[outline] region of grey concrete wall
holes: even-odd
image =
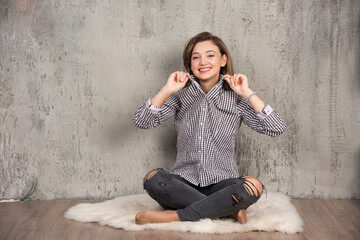
[[[357,0],[329,1],[306,0],[214,1],[122,1],[116,0],[102,1],[10,0],[0,2],[0,198],[18,198],[28,191],[32,182],[38,179],[38,185],[32,199],[77,198],[106,198],[142,192],[142,178],[146,172],[156,167],[170,168],[174,162],[176,138],[172,120],[154,130],[137,130],[132,123],[132,114],[162,86],[171,72],[183,69],[181,56],[186,40],[205,29],[223,38],[231,51],[236,71],[248,75],[251,87],[287,119],[287,132],[276,139],[257,134],[244,126],[240,129],[237,141],[238,162],[240,174],[252,175],[260,178],[270,191],[279,191],[294,197],[323,198],[360,198],[360,118],[359,43],[360,37],[359,20],[360,4]]]

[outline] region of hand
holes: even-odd
[[[229,75],[224,75],[224,79],[229,83],[231,89],[236,93],[245,99],[253,92],[249,87],[248,83],[248,79],[246,75],[240,74],[234,74],[233,76]]]
[[[164,87],[172,94],[182,89],[186,84],[189,78],[190,74],[185,72],[178,71],[173,73],[169,76],[169,77],[165,86]]]

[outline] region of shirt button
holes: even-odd
[[[203,124],[204,123],[200,123],[201,127]]]
[[[201,150],[198,150],[199,153],[201,153]]]
[[[201,137],[198,138],[201,140]]]

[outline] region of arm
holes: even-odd
[[[189,74],[182,72],[175,72],[170,75],[167,82],[154,97],[148,100],[147,103],[140,107],[134,115],[133,120],[135,126],[148,129],[155,127],[159,125],[163,122],[170,118],[174,115],[179,104],[178,99],[172,95],[184,87],[189,78]]]
[[[244,99],[239,99],[238,106],[243,118],[244,123],[256,131],[274,137],[279,135],[284,132],[286,128],[286,124],[284,120],[280,114],[274,111],[270,106],[266,104],[256,95],[252,95],[249,99],[248,98],[253,92],[248,85],[248,80],[246,76],[241,74],[235,74],[234,76],[226,75],[224,77],[229,84],[233,91]],[[245,99],[248,99],[248,104],[245,103]]]
[[[242,74],[235,74],[234,76],[226,75],[224,77],[225,79],[229,84],[232,90],[240,96],[245,99],[246,99],[254,92],[249,88],[248,81],[247,76],[246,76]],[[257,95],[253,95],[249,100],[249,102],[248,102],[255,112],[259,112],[263,110],[265,106],[265,104]]]

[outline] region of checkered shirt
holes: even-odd
[[[241,97],[232,91],[227,91],[223,89],[224,76],[220,76],[220,80],[206,95],[202,90],[199,84],[195,79],[194,76],[190,76],[188,85],[168,98],[161,108],[153,106],[150,99],[136,111],[133,118],[134,124],[138,127],[146,129],[150,129],[158,126],[165,121],[174,116],[175,116],[175,125],[177,133],[177,158],[171,172],[179,175],[191,183],[202,187],[217,183],[225,179],[239,176],[236,162],[235,143],[236,133],[243,122],[252,129],[258,132],[274,137],[284,132],[286,127],[284,119],[267,104],[261,112],[255,113],[252,107]]]

